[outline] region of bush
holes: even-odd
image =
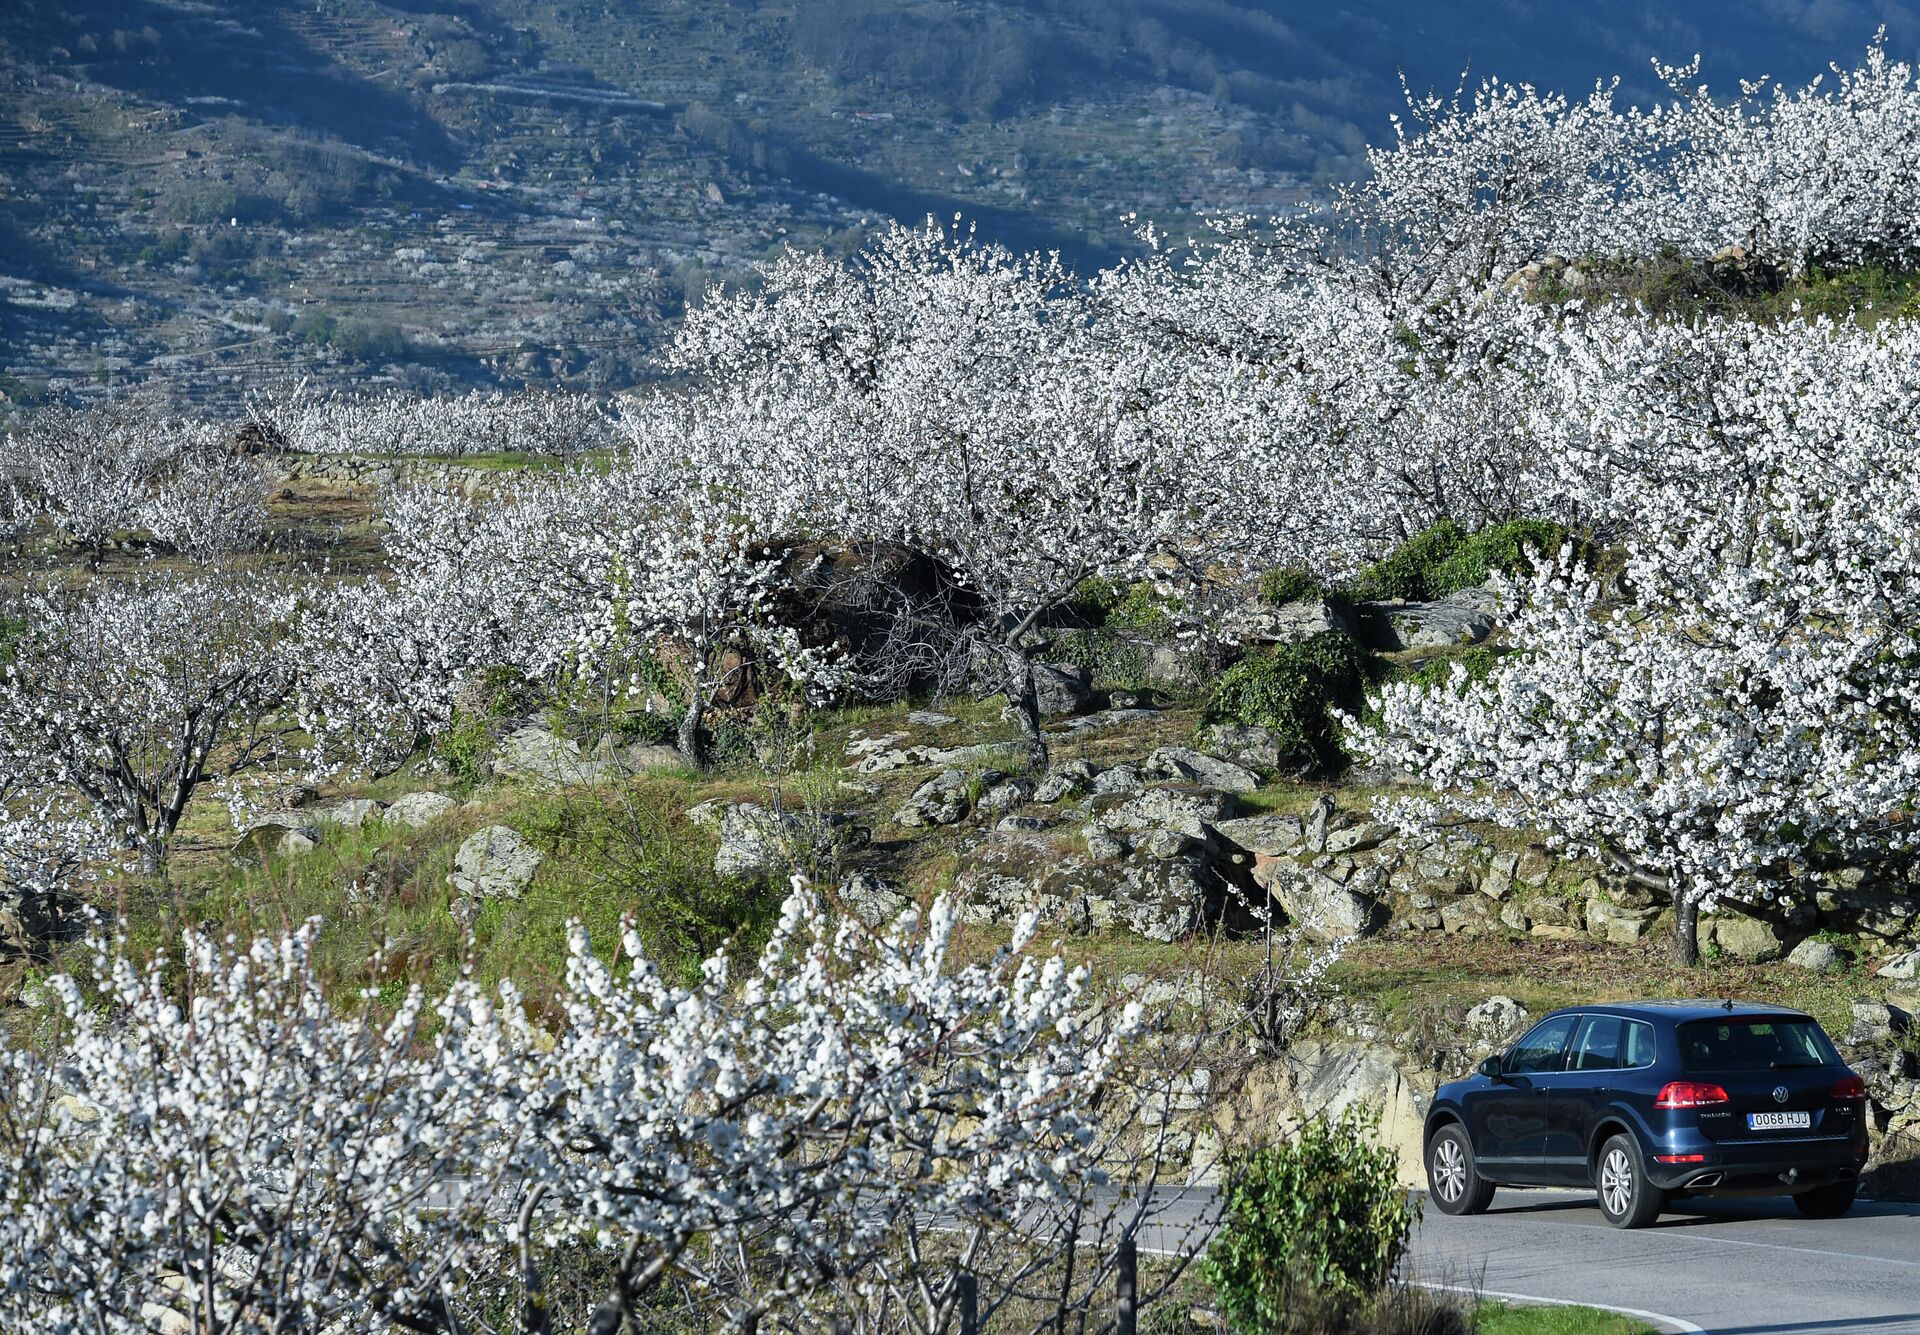
[[[1370,1302],[1384,1291],[1406,1249],[1418,1208],[1396,1181],[1396,1154],[1375,1139],[1372,1119],[1352,1108],[1333,1121],[1320,1116],[1308,1122],[1294,1142],[1262,1146],[1230,1162],[1224,1190],[1222,1223],[1202,1261],[1203,1273],[1215,1289],[1231,1329],[1242,1333],[1288,1330],[1291,1316],[1316,1306],[1315,1297]]]
[[[1338,741],[1338,728],[1329,711],[1334,707],[1353,714],[1362,707],[1368,660],[1357,641],[1344,631],[1330,630],[1303,641],[1251,654],[1229,669],[1217,683],[1204,708],[1204,722],[1261,726],[1273,732],[1284,763],[1308,769],[1334,770],[1346,762]]]
[[[1427,601],[1485,582],[1495,571],[1512,574],[1529,568],[1529,552],[1555,553],[1569,537],[1561,525],[1539,520],[1515,519],[1468,535],[1451,519],[1443,519],[1409,539],[1382,560],[1366,568],[1342,592],[1355,602],[1391,600]]]
[[[1259,580],[1258,591],[1261,601],[1271,606],[1280,606],[1312,596],[1324,596],[1325,590],[1305,567],[1293,566],[1267,572]]]

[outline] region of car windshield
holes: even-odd
[[[1730,1072],[1759,1071],[1838,1064],[1838,1056],[1818,1024],[1808,1018],[1738,1016],[1686,1023],[1678,1027],[1679,1046],[1684,1067],[1691,1072]]]

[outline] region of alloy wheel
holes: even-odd
[[[1465,1190],[1467,1173],[1464,1155],[1458,1140],[1449,1136],[1442,1139],[1436,1149],[1433,1166],[1434,1186],[1441,1198],[1450,1203],[1460,1199]]]
[[[1605,1156],[1602,1166],[1600,1190],[1603,1203],[1608,1213],[1615,1216],[1625,1215],[1632,1201],[1634,1186],[1633,1167],[1625,1151],[1615,1146]]]

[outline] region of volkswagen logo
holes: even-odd
[[[1789,1097],[1789,1091],[1783,1084],[1775,1087],[1772,1093],[1776,1103],[1785,1103]]]

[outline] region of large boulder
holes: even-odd
[[[1376,895],[1358,878],[1343,883],[1321,869],[1311,868],[1296,872],[1285,862],[1272,862],[1256,873],[1296,926],[1318,939],[1331,941],[1371,935],[1383,925],[1386,916]]]
[[[1306,1040],[1291,1044],[1284,1059],[1292,1075],[1298,1115],[1303,1119],[1319,1116],[1335,1117],[1354,1106],[1378,1117],[1378,1139],[1396,1153],[1400,1183],[1413,1188],[1424,1185],[1424,1118],[1432,1097],[1433,1079],[1429,1073],[1404,1067],[1391,1050],[1377,1045],[1345,1040]]]
[[[956,824],[967,817],[972,807],[976,784],[983,789],[1005,777],[996,770],[977,777],[966,769],[946,769],[919,786],[906,802],[895,812],[894,820],[902,826],[917,828]]]
[[[1256,856],[1277,857],[1301,847],[1305,837],[1305,822],[1299,817],[1274,813],[1223,820],[1214,823],[1213,828],[1220,837]]]
[[[1646,935],[1657,915],[1657,910],[1625,907],[1605,897],[1595,896],[1587,901],[1584,912],[1585,922],[1589,934],[1595,939],[1616,945],[1631,945],[1640,942]]]
[[[498,741],[492,762],[493,772],[502,777],[526,779],[545,786],[560,786],[600,781],[619,774],[619,764],[609,755],[583,756],[578,742],[556,736],[543,728],[529,726],[512,731]]]
[[[1222,879],[1202,848],[1169,831],[1144,832],[1131,854],[1127,845],[1094,828],[1095,834],[1113,845],[1096,853],[1091,837],[1087,854],[1065,850],[1041,832],[999,832],[967,853],[955,881],[968,921],[1007,921],[1029,910],[1037,911],[1045,922],[1079,934],[1116,926],[1152,940],[1169,942],[1185,938],[1215,914]],[[1179,841],[1179,847],[1157,847],[1160,839]]]
[[[458,895],[479,899],[499,897],[519,898],[531,881],[544,856],[512,828],[504,825],[489,825],[469,836],[456,851],[453,871],[447,879]]]
[[[1304,597],[1277,607],[1252,606],[1229,615],[1222,629],[1227,637],[1241,644],[1285,644],[1302,642],[1316,635],[1331,631],[1353,632],[1353,623],[1343,608],[1321,597]]]
[[[1780,927],[1768,920],[1743,915],[1714,915],[1703,924],[1702,938],[1731,957],[1745,961],[1762,962],[1778,959],[1786,952],[1786,941]]]
[[[827,861],[834,849],[848,850],[865,842],[869,833],[841,813],[808,814],[775,810],[756,803],[713,799],[689,809],[685,815],[697,826],[717,833],[720,842],[713,862],[716,875],[749,877],[766,874],[778,875],[793,867]]]
[[[1175,830],[1195,840],[1208,840],[1208,828],[1231,815],[1236,805],[1234,798],[1226,793],[1207,789],[1193,790],[1154,786],[1144,790],[1104,812],[1098,823],[1109,831],[1126,833],[1160,829]]]
[[[1092,695],[1092,680],[1090,671],[1077,665],[1056,663],[1035,663],[1031,669],[1039,712],[1044,716],[1058,716],[1078,713],[1090,702]]]
[[[1474,587],[1428,602],[1363,603],[1356,612],[1362,638],[1373,647],[1389,651],[1446,648],[1480,643],[1490,637],[1501,609],[1500,598],[1489,589]]]
[[[370,798],[346,798],[316,812],[317,820],[347,828],[360,828],[369,821],[377,819],[385,808],[385,804]]]
[[[419,791],[403,795],[387,806],[381,814],[382,820],[387,823],[419,828],[441,818],[456,809],[458,804],[452,799],[440,793],[429,791]]]
[[[1147,774],[1236,793],[1250,793],[1259,787],[1258,775],[1243,766],[1188,747],[1161,747],[1148,756],[1143,767]]]

